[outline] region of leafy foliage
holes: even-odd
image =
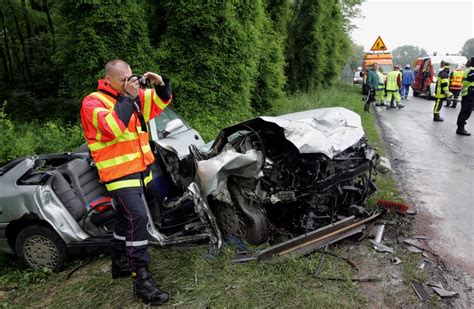
[[[392,52],[393,56],[393,60],[394,64],[398,64],[399,65],[403,68],[407,64],[413,65],[414,61],[418,58],[427,55],[427,51],[422,48],[410,45],[404,45],[394,49]]]
[[[474,57],[474,38],[470,38],[472,39],[468,39],[464,44],[462,48],[461,54],[467,58]]]
[[[2,126],[9,132],[8,145],[3,148],[0,160],[28,153],[50,151],[54,148],[44,148],[37,136],[48,140],[48,134],[52,135],[51,143],[65,150],[66,145],[60,138],[64,132],[79,136],[78,121],[80,104],[83,97],[95,89],[97,80],[103,76],[104,65],[109,60],[119,58],[128,62],[136,73],[155,71],[170,78],[175,92],[174,107],[209,139],[214,138],[217,129],[258,114],[268,113],[283,96],[285,87],[292,91],[305,91],[332,84],[347,58],[348,38],[345,32],[347,17],[356,14],[360,0],[330,1],[289,0],[225,1],[144,0],[98,1],[4,0],[5,5],[0,9],[0,101],[9,100],[2,115]]]
[[[308,92],[318,88],[318,87],[330,85],[342,68],[349,52],[349,39],[343,28],[344,21],[339,2],[334,0],[328,1],[296,0],[293,13],[289,27],[288,40],[286,53],[288,64],[286,72],[288,80],[288,89],[292,92],[300,91]]]
[[[13,159],[19,157],[36,154],[61,152],[70,151],[81,145],[84,141],[82,130],[79,125],[65,125],[60,121],[56,120],[43,123],[37,121],[25,122],[13,122],[6,117],[5,110],[6,104],[4,104],[0,112],[0,139],[0,166]]]
[[[58,13],[59,24],[57,38],[58,50],[55,56],[55,60],[58,66],[62,68],[63,76],[62,94],[79,100],[95,88],[97,80],[103,76],[103,68],[110,59],[122,59],[128,62],[132,68],[141,73],[147,70],[156,70],[156,51],[152,49],[149,41],[146,21],[142,18],[146,13],[143,6],[138,2],[130,0],[125,0],[118,2],[100,2],[77,2],[63,1],[58,5],[59,15]],[[80,105],[76,101],[76,106]]]

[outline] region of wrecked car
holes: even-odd
[[[152,167],[154,178],[147,186],[146,199],[148,208],[150,244],[158,246],[190,244],[208,242],[210,253],[217,254],[225,237],[233,236],[253,244],[272,243],[311,231],[332,223],[338,218],[350,216],[365,217],[365,201],[376,190],[372,179],[378,155],[365,139],[359,115],[344,108],[325,108],[273,117],[258,117],[223,129],[211,146],[207,147],[197,133],[176,115],[174,119],[158,119],[150,124],[151,144],[156,159]],[[99,182],[96,169],[84,147],[72,153],[52,154],[26,157],[13,160],[0,169],[0,251],[14,253],[30,267],[46,266],[59,271],[68,257],[108,247],[111,238],[114,221],[114,201],[108,197],[104,186]]]

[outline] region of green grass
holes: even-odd
[[[234,247],[228,244],[223,247],[221,254],[216,257],[209,257],[206,246],[195,247],[187,250],[170,248],[150,249],[152,260],[150,267],[160,286],[171,293],[170,306],[197,308],[211,307],[252,308],[257,307],[314,308],[352,308],[369,307],[373,304],[364,287],[359,284],[348,281],[341,282],[320,280],[313,277],[321,254],[315,253],[307,257],[293,258],[271,264],[252,262],[244,264],[231,264],[231,260],[236,251]],[[42,270],[31,271],[23,270],[8,259],[0,260],[0,288],[16,288],[1,300],[5,306],[22,307],[26,306],[60,308],[133,307],[139,306],[133,298],[130,279],[112,280],[110,276],[110,258],[106,256],[96,258],[73,274],[67,277],[72,268],[84,261],[76,260],[70,268],[58,275]],[[376,130],[374,114],[363,113],[363,105],[359,88],[345,85],[340,85],[334,88],[322,91],[316,94],[292,96],[278,102],[269,115],[275,115],[323,107],[340,106],[348,108],[360,114],[366,134],[371,144],[378,148],[378,153],[383,154],[382,144]],[[331,246],[331,251],[344,255],[350,255],[361,265],[365,264],[372,277],[378,275],[387,263],[387,256],[375,253],[365,242],[358,244],[355,251],[350,249],[351,241]],[[336,257],[326,256],[321,275],[326,276],[341,276],[347,278],[358,275],[349,265]],[[378,192],[371,200],[372,205],[377,198],[401,199],[392,177],[379,175],[377,178]],[[416,256],[411,256],[406,262],[403,277],[405,284],[414,279],[424,279],[417,268]],[[392,292],[385,296],[386,305],[400,304],[399,298],[408,297],[409,291],[400,289],[404,291],[399,293]],[[375,293],[385,293],[384,288],[374,285]],[[390,215],[389,220],[398,216]],[[257,250],[249,245],[250,250]],[[214,127],[209,130],[218,130]]]

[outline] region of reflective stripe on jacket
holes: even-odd
[[[451,74],[450,83],[450,89],[455,90],[461,90],[463,81],[464,73],[462,70],[456,70]]]
[[[394,91],[399,90],[399,86],[401,75],[399,71],[392,71],[387,74],[386,85],[386,90],[390,91]]]
[[[469,92],[469,87],[474,87],[474,67],[469,67],[464,71],[463,86],[461,95],[463,96],[467,96]]]
[[[98,91],[90,94],[83,100],[81,110],[81,120],[89,149],[97,167],[101,181],[108,182],[129,175],[146,170],[147,166],[155,160],[149,144],[149,134],[142,127],[139,118],[141,113],[146,122],[155,117],[167,106],[171,99],[165,102],[156,94],[155,89],[140,89],[139,94],[140,111],[135,110],[131,115],[127,125],[120,118],[115,107],[119,93],[111,88],[103,80],[99,82]]]
[[[377,90],[383,90],[384,88],[384,81],[385,77],[383,73],[379,71],[377,72],[378,80],[379,83],[378,84]]]
[[[445,93],[450,91],[449,90],[449,75],[447,71],[443,69],[438,75],[436,85],[435,94],[435,98],[445,98],[447,97]]]

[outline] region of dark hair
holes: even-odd
[[[468,59],[467,64],[466,62],[466,67],[474,66],[474,57],[470,57],[472,58]]]

